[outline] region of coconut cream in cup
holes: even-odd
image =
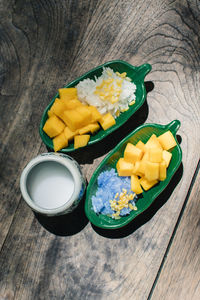
[[[74,159],[67,155],[58,153],[44,153],[31,160],[24,169],[21,175],[20,182],[20,187],[22,195],[27,204],[36,212],[49,216],[53,216],[65,214],[70,212],[75,208],[76,208],[84,194],[86,186],[86,183],[79,165]]]

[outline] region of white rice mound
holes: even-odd
[[[100,96],[95,94],[96,87],[100,85],[103,80],[110,78],[114,78],[114,85],[116,84],[115,81],[117,79],[122,79],[122,78],[115,73],[112,69],[107,67],[103,69],[102,75],[94,80],[90,79],[85,79],[79,82],[77,86],[76,85],[77,91],[78,99],[84,103],[95,106],[102,115],[109,112],[114,116],[112,117],[117,117],[118,113],[119,112],[127,110],[129,107],[129,103],[135,100],[135,95],[136,87],[134,83],[130,81],[128,77],[123,78],[122,87],[122,89],[119,97],[118,102],[112,104],[109,101],[101,100]]]

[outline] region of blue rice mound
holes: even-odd
[[[98,186],[97,190],[96,195],[92,196],[92,203],[94,211],[97,214],[102,214],[111,216],[111,215],[116,212],[112,210],[110,204],[110,200],[114,200],[116,193],[121,193],[122,189],[126,189],[128,194],[134,194],[131,190],[131,181],[130,177],[121,177],[116,173],[115,169],[111,169],[103,172],[98,176],[97,180]],[[120,216],[124,216],[130,214],[131,210],[128,206],[128,208],[124,207],[120,212]],[[135,200],[130,200],[129,203],[131,203],[134,207],[135,205],[136,195],[134,199]]]

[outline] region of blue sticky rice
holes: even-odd
[[[115,169],[110,169],[110,170],[102,172],[97,178],[98,188],[96,192],[96,195],[92,196],[92,202],[93,208],[95,213],[100,214],[100,213],[106,215],[111,215],[116,212],[112,210],[110,204],[110,200],[114,200],[116,193],[121,193],[122,189],[126,189],[128,194],[132,194],[134,195],[136,194],[131,191],[131,181],[130,177],[121,177],[116,173]],[[128,208],[124,207],[120,212],[120,216],[124,216],[130,214],[131,210],[128,206]],[[135,207],[135,203],[132,199],[128,202],[131,203]],[[135,201],[136,199],[136,195],[134,199]]]

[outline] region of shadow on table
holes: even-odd
[[[183,170],[183,165],[182,162],[178,169],[173,176],[170,182],[163,192],[159,195],[148,209],[138,216],[132,221],[127,225],[123,227],[123,228],[110,230],[106,229],[102,229],[92,225],[93,228],[98,234],[107,238],[122,238],[127,236],[131,234],[135,231],[140,227],[149,221],[156,213],[167,201],[171,195],[173,191],[181,179],[182,178]]]
[[[92,163],[94,159],[102,156],[107,153],[111,150],[124,138],[131,132],[139,126],[143,124],[146,120],[148,116],[148,109],[147,100],[145,100],[145,101],[141,107],[118,129],[113,132],[106,137],[102,140],[92,145],[88,145],[87,147],[78,149],[74,152],[70,152],[69,155],[73,157],[79,164]],[[150,82],[145,82],[145,86],[147,93],[153,90],[154,86],[153,82],[149,81]]]
[[[61,236],[70,236],[76,234],[82,230],[87,225],[88,221],[88,220],[85,214],[84,209],[85,195],[84,195],[77,208],[72,212],[65,215],[55,216],[48,217],[34,212],[35,216],[40,224],[48,231],[56,235]]]

